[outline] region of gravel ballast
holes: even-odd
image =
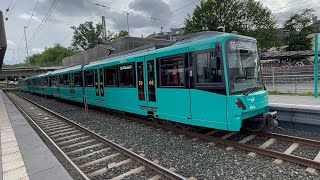
[[[298,166],[287,162],[281,165],[274,165],[272,159],[262,156],[258,156],[254,158],[247,156],[247,152],[238,150],[226,151],[223,145],[212,146],[205,142],[201,141],[195,141],[191,138],[168,132],[163,130],[137,124],[117,117],[113,117],[94,110],[85,111],[82,107],[66,103],[56,99],[46,99],[35,95],[19,92],[18,93],[86,127],[99,133],[109,139],[111,139],[127,148],[132,148],[136,153],[145,154],[145,157],[151,160],[158,160],[162,166],[168,168],[172,167],[176,169],[178,173],[186,177],[194,177],[198,179],[292,179],[316,179],[320,176],[315,176],[305,172],[305,167]],[[320,135],[317,134],[299,131],[290,132],[290,130],[278,130],[283,133],[307,138],[320,139]]]

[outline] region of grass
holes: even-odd
[[[289,91],[286,93],[275,90],[271,90],[273,91],[268,91],[268,95],[280,95],[295,96],[314,96],[314,93],[312,92],[296,93],[293,93]],[[320,96],[320,92],[318,95]]]

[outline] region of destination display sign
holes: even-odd
[[[242,50],[257,51],[257,46],[255,42],[244,41],[234,40],[232,41],[230,41],[229,44],[230,50]]]
[[[120,66],[120,70],[128,70],[132,69],[132,65],[127,65],[123,66]]]

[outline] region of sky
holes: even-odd
[[[26,35],[29,51],[29,55],[42,52],[45,48],[50,47],[57,43],[61,44],[66,47],[70,46],[73,30],[69,27],[78,25],[87,21],[92,21],[95,23],[101,23],[101,16],[106,16],[106,28],[112,32],[117,32],[121,30],[127,30],[127,17],[128,15],[129,28],[131,36],[145,37],[155,32],[160,32],[162,26],[164,31],[170,31],[170,28],[178,28],[183,26],[185,20],[188,16],[188,14],[192,15],[193,9],[201,2],[198,0],[0,0],[0,9],[8,19],[5,23],[8,47],[4,61],[5,64],[15,64],[23,61],[27,54],[26,46],[24,36],[24,27],[28,26],[26,29]],[[264,5],[272,11],[277,19],[279,28],[289,16],[306,8],[320,9],[320,5],[319,0],[303,0],[299,1],[293,0],[260,0]],[[320,18],[320,10],[313,13]],[[104,5],[105,7],[98,6],[94,4]],[[46,22],[40,27],[41,22]],[[45,18],[47,13],[51,15]],[[6,13],[7,7],[10,10]],[[33,13],[32,19],[30,18]],[[52,6],[53,8],[49,11]]]

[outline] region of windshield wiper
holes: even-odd
[[[245,76],[239,76],[238,78],[237,76],[235,80],[238,80],[243,79],[244,80],[248,78]]]
[[[250,88],[250,90],[243,96],[248,96],[248,94],[256,87],[254,87]]]

